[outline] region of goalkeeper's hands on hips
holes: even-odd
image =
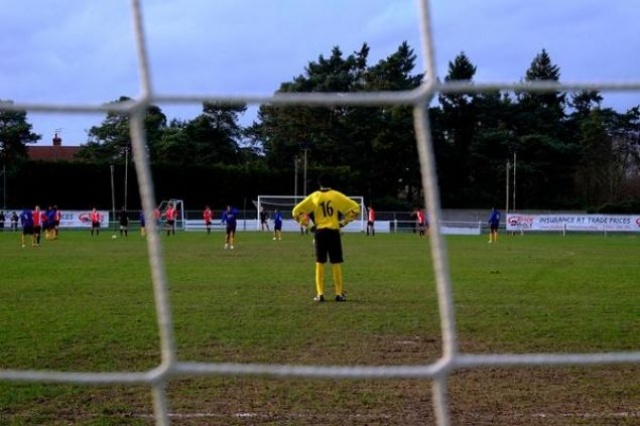
[[[308,227],[310,221],[308,215],[305,213],[300,213],[295,219],[301,226]]]
[[[341,229],[357,218],[357,212],[353,210],[348,210],[344,215],[343,219],[339,221],[339,225]]]

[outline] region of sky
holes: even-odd
[[[272,95],[281,84],[303,74],[308,63],[330,55],[333,47],[338,46],[345,56],[357,50],[366,42],[370,47],[369,66],[392,55],[405,40],[418,54],[416,74],[424,71],[418,0],[141,0],[153,88],[157,94]],[[447,75],[448,63],[463,51],[477,68],[475,82],[520,82],[535,55],[546,49],[555,65],[560,66],[561,82],[628,82],[640,80],[640,8],[636,0],[430,0],[438,78]],[[97,105],[116,100],[121,96],[138,97],[141,91],[129,0],[6,0],[0,10],[0,99],[23,103],[64,103]],[[64,146],[80,145],[87,142],[87,131],[105,118],[105,114],[69,114],[28,112],[27,119],[42,139],[37,145],[50,145],[55,132],[60,129]],[[622,112],[640,103],[640,93],[602,93],[605,106]],[[168,119],[193,119],[201,112],[201,105],[160,105]],[[244,126],[252,123],[257,109],[253,105],[241,120]]]

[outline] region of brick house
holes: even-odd
[[[51,161],[76,161],[74,156],[81,148],[76,146],[72,147],[68,147],[62,146],[62,140],[56,132],[52,140],[52,146],[28,146],[28,157],[30,160]]]

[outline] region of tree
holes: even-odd
[[[581,91],[576,93],[571,94],[568,106],[571,108],[571,112],[568,116],[566,121],[568,134],[569,133],[571,139],[580,139],[582,122],[588,118],[591,112],[597,109],[601,109],[601,103],[603,99],[599,92],[595,91]]]
[[[522,113],[531,115],[528,120],[524,120],[521,124],[529,124],[524,129],[539,131],[556,136],[561,136],[562,125],[565,115],[564,108],[566,104],[566,94],[556,91],[550,91],[543,93],[536,93],[522,92],[517,94],[519,105]],[[529,68],[526,72],[524,80],[526,82],[544,81],[557,82],[560,80],[560,68],[553,64],[549,55],[544,48],[542,52],[535,56]]]
[[[348,145],[348,130],[345,125],[354,108],[343,106],[335,107],[281,106],[263,105],[258,112],[258,121],[250,128],[249,133],[253,138],[259,138],[265,152],[267,163],[273,167],[290,167],[303,148],[310,148],[312,153],[309,159],[313,162],[321,161],[323,165],[336,165],[353,158],[351,154],[355,149]],[[330,57],[319,56],[317,62],[310,62],[305,69],[305,73],[295,77],[292,81],[282,83],[276,93],[327,92],[348,92],[362,90],[363,80],[369,49],[365,43],[359,51],[344,58],[341,50],[337,47],[332,48]]]
[[[467,191],[475,192],[470,184],[474,181],[475,168],[471,168],[469,163],[471,159],[469,150],[474,140],[477,128],[478,114],[476,103],[477,95],[470,93],[445,93],[438,96],[439,101],[442,112],[441,119],[445,130],[442,151],[442,162],[439,167],[439,176],[443,193],[447,194],[447,204],[457,206],[468,202]],[[446,82],[456,81],[467,82],[472,82],[476,72],[476,68],[462,51],[449,65],[448,73],[445,77]]]
[[[77,156],[90,161],[108,162],[124,158],[131,144],[129,114],[120,112],[108,112],[104,121],[98,126],[92,126],[88,133],[89,142],[83,146]],[[153,160],[154,151],[159,142],[166,127],[166,117],[159,107],[152,105],[148,108],[144,119],[147,147]],[[130,97],[122,96],[110,104],[115,104],[132,101]]]
[[[590,207],[596,207],[614,201],[616,197],[616,187],[619,187],[615,171],[615,161],[611,138],[607,132],[602,115],[599,110],[593,110],[581,121],[580,131],[581,135],[580,142],[582,149],[582,153],[576,172],[577,187],[582,200]]]
[[[16,160],[23,160],[27,158],[27,144],[35,143],[41,139],[41,135],[32,132],[32,126],[27,120],[27,115],[26,111],[6,111],[0,110],[0,153],[2,162],[10,167],[16,164]],[[3,104],[13,104],[13,102],[0,100],[0,106]]]
[[[412,107],[396,105],[379,108],[379,116],[377,120],[370,122],[371,127],[369,135],[373,152],[372,167],[369,171],[370,177],[378,186],[377,195],[405,199],[409,205],[422,203],[420,165],[418,159]],[[367,91],[407,91],[415,89],[422,83],[423,74],[412,74],[415,67],[416,55],[406,42],[403,42],[394,53],[368,69],[365,78]],[[359,121],[354,121],[352,125],[356,128],[362,125]]]
[[[518,156],[518,179],[519,207],[524,208],[573,207],[576,202],[574,191],[574,174],[579,147],[572,139],[571,134],[567,131],[565,111],[566,94],[556,91],[541,93],[530,93],[524,92],[516,94],[517,100],[514,119],[515,139],[512,145]],[[560,68],[553,64],[548,53],[544,49],[533,60],[525,75],[525,82],[539,81],[560,81]]]
[[[234,105],[206,102],[203,105],[203,112],[197,117],[172,130],[176,131],[181,128],[182,135],[173,135],[172,141],[181,141],[180,147],[183,151],[179,161],[183,164],[206,165],[220,164],[224,165],[239,164],[241,159],[240,148],[240,142],[243,135],[242,129],[238,122],[240,115],[246,113],[246,104]],[[176,162],[175,157],[164,157],[163,162]]]
[[[506,184],[506,168],[510,166],[516,140],[514,133],[513,113],[514,107],[512,99],[505,93],[495,91],[478,94],[475,98],[476,123],[472,142],[468,149],[468,157],[463,167],[455,167],[454,172],[460,174],[465,174],[469,176],[464,187],[451,189],[456,195],[454,206],[478,206],[499,205],[504,195],[503,189]]]
[[[571,99],[569,102],[569,106],[573,108],[574,112],[570,115],[575,118],[585,118],[596,108],[600,108],[603,98],[598,91],[587,91],[585,90],[571,95]]]
[[[187,126],[187,122],[183,120],[173,119],[162,134],[158,142],[152,150],[152,161],[159,163],[169,163],[185,165],[189,164],[189,159],[193,156],[190,151],[189,140],[185,130]]]
[[[613,175],[617,197],[617,201],[621,201],[632,198],[640,199],[640,107],[636,106],[623,113],[618,113],[610,109],[602,110],[603,121],[607,129],[607,134],[610,136],[614,160]]]
[[[405,196],[413,197],[420,187],[420,177],[415,147],[411,107],[398,106],[370,107],[336,106],[332,107],[294,106],[262,106],[258,113],[258,121],[248,130],[252,138],[261,139],[268,164],[274,167],[291,167],[303,149],[307,149],[310,167],[347,167],[354,190],[377,198]],[[310,62],[305,69],[305,73],[280,86],[279,93],[306,92],[344,92],[410,90],[419,86],[423,75],[412,75],[416,56],[406,42],[401,44],[396,52],[371,67],[367,66],[369,47],[365,43],[360,49],[345,57],[338,47],[333,48],[329,57],[320,56],[316,62]]]

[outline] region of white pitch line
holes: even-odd
[[[520,418],[528,417],[539,418],[575,418],[596,419],[619,418],[640,418],[640,412],[591,413],[563,413],[536,413],[529,416],[519,415],[513,416]],[[183,419],[202,418],[271,418],[275,415],[244,412],[229,414],[198,412],[193,413],[168,413],[169,418]],[[330,419],[331,418],[384,419],[390,419],[395,416],[385,415],[355,414],[343,415],[339,414],[333,415],[327,413],[310,415],[301,413],[299,414],[289,413],[278,415],[274,417],[291,418],[307,418],[309,417]],[[154,414],[135,414],[134,417],[143,418],[154,418]],[[488,418],[494,416],[480,416]]]

